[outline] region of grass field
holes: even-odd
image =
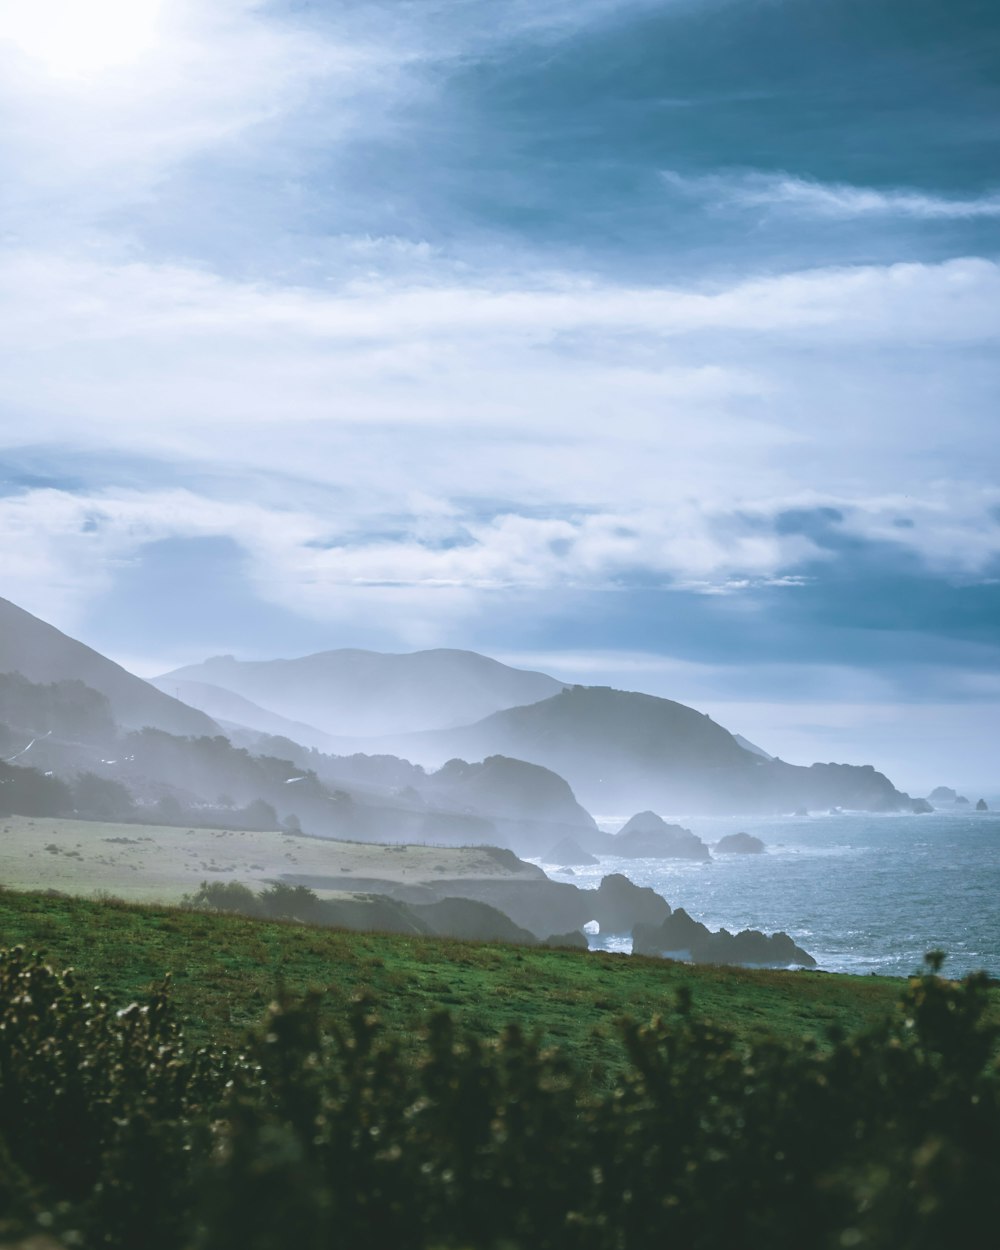
[[[272,831],[236,831],[16,816],[0,818],[0,883],[12,889],[55,889],[80,896],[103,890],[123,899],[141,902],[180,902],[185,894],[194,892],[202,881],[239,881],[256,888],[286,875],[322,882],[338,882],[330,890],[314,885],[320,896],[351,889],[352,883],[378,880],[433,885],[436,880],[460,878],[510,878],[518,876],[482,848],[388,845],[294,836]]]
[[[681,985],[691,990],[697,1012],[735,1029],[745,1039],[767,1033],[789,1040],[809,1033],[821,1041],[831,1025],[853,1031],[891,1011],[902,983],[883,978],[693,966],[637,957],[376,934],[358,934],[152,905],[125,904],[7,890],[0,893],[0,945],[44,950],[51,964],[75,967],[84,985],[99,985],[114,1002],[126,1005],[167,973],[172,973],[176,1006],[191,1040],[237,1043],[259,1018],[280,984],[297,991],[318,987],[334,1017],[358,993],[370,993],[388,1032],[406,1040],[429,1012],[446,1007],[463,1027],[490,1037],[511,1020],[568,1050],[598,1078],[618,1067],[622,1059],[616,1021],[627,1015],[642,1021],[669,1009]]]

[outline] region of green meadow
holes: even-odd
[[[789,1041],[809,1035],[821,1043],[832,1029],[853,1032],[890,1013],[901,983],[885,978],[700,966],[623,955],[475,943],[441,938],[345,932],[233,915],[9,890],[0,893],[0,945],[43,951],[53,967],[73,967],[84,985],[97,985],[116,1003],[125,1006],[169,973],[177,1012],[192,1041],[234,1044],[257,1022],[279,989],[322,991],[323,1009],[336,1017],[360,994],[373,998],[386,1031],[406,1040],[432,1011],[446,1007],[461,1027],[486,1038],[513,1021],[548,1045],[558,1045],[593,1072],[616,1069],[622,1060],[618,1022],[626,1016],[642,1022],[670,1009],[680,990],[689,991],[699,1013],[749,1040],[767,1035]]]

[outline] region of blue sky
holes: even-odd
[[[475,648],[572,678],[652,691],[692,703],[787,759],[873,762],[914,793],[941,783],[1000,790],[1000,490],[997,410],[1000,324],[1000,13],[986,0],[381,0],[272,4],[230,0],[38,0],[0,8],[0,593],[148,675],[209,654],[287,655],[336,646]]]

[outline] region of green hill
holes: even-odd
[[[372,995],[388,1030],[405,1039],[430,1011],[447,1007],[461,1025],[484,1037],[496,1035],[510,1021],[570,1049],[581,1064],[617,1067],[622,1058],[616,1023],[625,1014],[643,1021],[664,1010],[681,986],[690,990],[700,1011],[745,1037],[767,1034],[789,1039],[812,1033],[820,1040],[832,1025],[852,1031],[885,1014],[898,994],[900,982],[887,978],[690,966],[657,959],[388,934],[360,934],[183,909],[5,891],[0,894],[0,944],[44,950],[53,966],[73,966],[84,984],[99,984],[112,1000],[123,1005],[144,994],[150,984],[171,972],[177,1007],[191,1037],[233,1043],[258,1020],[280,983],[291,990],[322,989],[325,1008],[335,1015],[360,991]]]
[[[1000,1153],[997,994],[982,974],[954,984],[935,975],[940,959],[911,983],[710,969],[578,952],[343,933],[135,905],[0,893],[0,1244],[21,1250],[325,1250],[329,1247],[391,1246],[404,1250],[640,1250],[659,1244],[706,1250],[743,1246],[937,1250],[942,1245],[986,1246],[1000,1216],[995,1166]],[[3,942],[18,940],[49,948],[50,963]]]

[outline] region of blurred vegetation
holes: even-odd
[[[139,1003],[117,1010],[82,980],[18,949],[0,953],[0,1235],[12,1239],[45,1230],[58,1246],[120,1250],[319,1250],[328,1247],[639,1250],[660,1244],[711,1250],[727,1246],[842,1247],[918,1250],[992,1245],[1000,1209],[1000,1080],[985,977],[945,981],[935,959],[903,989],[897,1008],[852,1036],[835,1029],[823,1046],[807,1040],[745,1039],[701,1013],[685,986],[651,1023],[619,1022],[627,1061],[609,1088],[595,1087],[567,1049],[546,1049],[515,1024],[486,1040],[460,1028],[448,1012],[432,1013],[408,1048],[384,1030],[371,995],[341,1001],[334,1012],[321,995],[281,993],[241,1048],[187,1046],[165,982]]]

